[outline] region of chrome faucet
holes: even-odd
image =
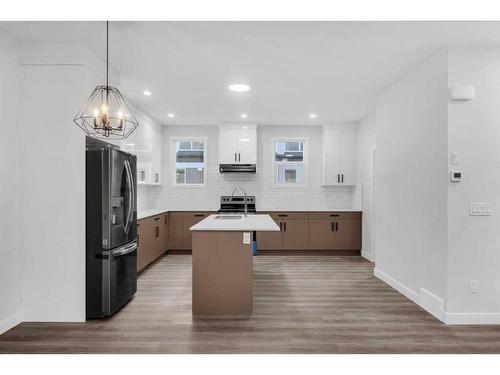
[[[246,218],[248,211],[247,194],[247,193],[244,189],[239,186],[237,186],[233,191],[231,194],[231,197],[233,197],[236,191],[241,190],[239,191],[243,192],[245,198],[244,207],[244,215]]]

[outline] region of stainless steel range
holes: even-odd
[[[255,203],[255,196],[238,196],[235,195],[231,196],[221,196],[221,204],[218,213],[245,213],[245,201],[247,206],[247,212],[251,214],[256,212]]]

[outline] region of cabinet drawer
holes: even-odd
[[[312,220],[338,220],[361,219],[361,213],[359,212],[313,212],[309,213],[309,219]]]
[[[183,219],[187,221],[185,222],[198,222],[202,220],[212,214],[212,212],[184,212],[183,215]]]
[[[267,213],[276,221],[277,220],[308,220],[308,213],[296,212],[271,212]]]

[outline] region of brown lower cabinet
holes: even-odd
[[[303,250],[308,248],[308,213],[282,213],[268,212],[280,228],[280,232],[257,232],[257,247],[261,250]]]
[[[200,221],[212,214],[214,212],[169,212],[169,249],[176,250],[188,250],[192,249],[192,234],[189,228]]]
[[[184,212],[182,219],[183,228],[182,239],[182,249],[187,250],[192,249],[192,234],[189,228],[196,224],[202,220],[210,215],[212,213],[202,212]]]
[[[311,212],[307,213],[287,212],[265,212],[271,215],[281,230],[280,232],[257,232],[257,246],[258,250],[361,250],[361,213],[357,212]]]
[[[257,250],[361,250],[361,212],[261,212],[270,214],[280,228],[280,232],[257,232]],[[163,214],[143,219],[138,221],[138,238],[139,242],[137,264],[137,270],[140,271],[168,250],[192,250],[192,234],[189,228],[214,212],[171,212]]]
[[[168,248],[168,214],[165,213],[160,215],[146,218],[139,220],[137,224],[138,228],[138,241],[137,264],[137,271],[139,272],[162,255],[163,255]]]
[[[182,220],[183,212],[169,212],[169,249],[182,249],[183,227]]]
[[[326,250],[361,250],[361,213],[311,213],[309,216],[309,249]]]
[[[339,250],[361,250],[362,241],[361,224],[361,219],[347,219],[345,220],[340,220],[336,221],[335,227],[334,238],[334,249]]]

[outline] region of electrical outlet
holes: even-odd
[[[244,232],[243,235],[243,244],[250,244],[251,242],[251,234],[248,232]]]
[[[469,285],[469,289],[471,294],[475,294],[478,293],[479,286],[478,284],[478,280],[470,280]]]

